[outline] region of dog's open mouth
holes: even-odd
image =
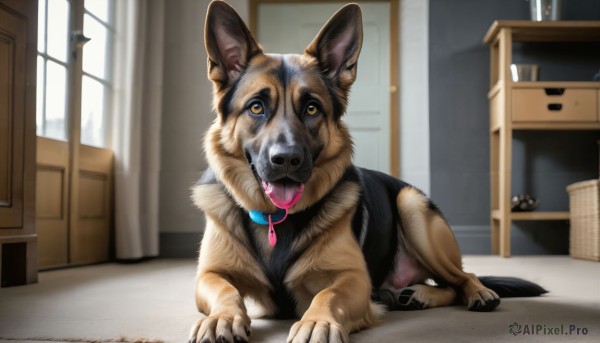
[[[266,194],[274,205],[283,209],[288,209],[295,205],[301,198],[304,188],[304,184],[292,180],[288,178],[286,178],[273,182],[269,182],[262,180],[262,186]]]
[[[288,209],[294,206],[301,198],[304,188],[304,184],[286,177],[275,181],[266,181],[260,177],[253,162],[251,155],[246,151],[246,158],[253,173],[257,180],[261,185],[266,195],[276,207],[283,209]]]

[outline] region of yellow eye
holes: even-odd
[[[251,114],[255,115],[259,115],[264,114],[264,107],[261,101],[254,101],[249,105],[248,109]]]
[[[305,111],[306,114],[310,116],[315,116],[319,113],[319,109],[318,108],[315,104],[312,103],[308,105]]]

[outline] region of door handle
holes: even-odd
[[[82,31],[72,31],[71,34],[71,55],[73,60],[76,60],[78,57],[78,49],[91,40],[91,38],[85,36]]]
[[[85,36],[82,31],[73,31],[71,35],[71,38],[76,47],[80,47],[82,46],[91,40],[91,38]]]

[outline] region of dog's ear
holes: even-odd
[[[231,6],[223,1],[212,1],[208,7],[205,28],[205,46],[208,56],[208,77],[220,89],[225,87],[238,78],[240,74],[246,67],[249,60],[254,56],[262,52],[252,35],[243,21]]]
[[[319,61],[320,66],[327,77],[338,84],[343,89],[347,91],[355,79],[357,70],[356,66],[362,45],[363,34],[362,27],[362,16],[360,7],[356,4],[348,4],[336,12],[323,27],[316,37],[306,49],[305,53],[314,57]]]

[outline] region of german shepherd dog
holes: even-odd
[[[359,6],[351,3],[335,13],[301,55],[265,54],[236,12],[223,1],[213,1],[208,8],[205,30],[205,45],[208,56],[208,76],[214,86],[214,106],[217,116],[205,137],[204,146],[209,168],[193,188],[193,202],[205,213],[206,225],[200,248],[196,281],[196,306],[205,315],[193,325],[189,342],[248,342],[251,330],[244,299],[250,298],[260,305],[268,316],[280,318],[300,318],[291,328],[287,342],[349,342],[349,333],[373,326],[385,310],[415,310],[464,303],[472,311],[490,311],[500,304],[500,296],[521,296],[538,295],[544,292],[538,285],[514,278],[479,278],[463,271],[458,245],[448,224],[436,206],[418,189],[385,174],[352,166],[352,140],[342,120],[351,86],[357,76],[357,63],[362,43],[362,20]]]

